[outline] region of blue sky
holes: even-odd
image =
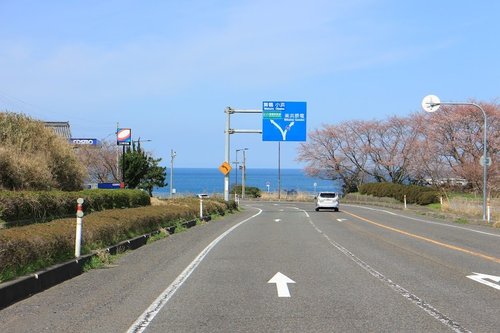
[[[259,0],[241,1],[193,0],[181,1],[49,1],[0,0],[0,109],[24,113],[38,119],[49,121],[70,121],[73,137],[115,139],[116,126],[132,128],[133,139],[151,140],[143,145],[166,164],[170,164],[170,149],[177,150],[175,165],[179,167],[216,167],[224,161],[224,107],[259,109],[264,101],[307,101],[307,130],[352,119],[383,119],[392,115],[404,116],[420,110],[422,97],[432,92],[444,101],[460,101],[472,99],[498,103],[500,75],[499,2],[488,0],[462,1],[336,0],[282,1]],[[277,168],[277,142],[263,142],[259,134],[231,135],[231,162],[237,148],[247,148],[247,167]],[[299,168],[304,166],[296,161],[297,143],[285,142],[281,144],[281,165],[285,168]],[[238,114],[232,117],[232,129],[261,129],[261,115]]]

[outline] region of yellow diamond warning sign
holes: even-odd
[[[219,169],[222,174],[226,175],[230,172],[232,168],[229,163],[225,161],[220,165],[218,169]]]

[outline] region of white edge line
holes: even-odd
[[[430,224],[438,225],[440,226],[454,228],[463,230],[477,233],[496,237],[500,237],[500,235],[472,229],[467,228],[459,226],[445,224],[443,223],[426,220],[412,217],[399,214],[385,210],[368,207],[359,205],[348,204],[344,204],[344,206],[348,206],[362,208],[364,209],[378,211],[387,213],[392,215],[409,219]]]
[[[167,303],[170,299],[188,278],[202,261],[204,258],[217,244],[221,240],[235,229],[244,223],[252,219],[262,213],[261,209],[257,208],[259,212],[235,225],[226,231],[209,244],[206,248],[199,253],[199,254],[184,270],[156,299],[127,330],[127,333],[136,333],[143,332],[159,312]]]

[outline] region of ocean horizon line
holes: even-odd
[[[278,189],[291,191],[314,192],[318,190],[336,190],[340,188],[339,183],[335,181],[308,176],[303,169],[287,168],[282,168],[279,173],[277,168],[247,168],[245,174],[245,183],[247,187],[256,187],[263,191],[270,192],[276,192]],[[173,189],[177,193],[220,193],[224,191],[224,175],[216,168],[196,168],[174,167],[172,174]],[[229,175],[230,187],[241,184],[243,173],[237,169],[233,169]],[[154,192],[161,193],[170,192],[170,183],[167,187],[155,188]],[[171,182],[170,177],[166,178],[167,183]],[[170,170],[167,170],[168,176],[170,176]]]

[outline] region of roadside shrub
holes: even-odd
[[[252,198],[257,198],[261,197],[261,191],[259,188],[250,186],[245,186],[245,195]],[[241,196],[242,190],[242,186],[240,185],[236,185],[235,187],[234,185],[231,191],[231,194],[240,194]]]
[[[7,222],[10,225],[20,225],[41,222],[45,222],[57,218],[61,218],[72,216],[76,213],[76,201],[80,196],[85,200],[84,205],[84,210],[88,212],[101,211],[107,209],[145,206],[150,204],[150,197],[146,192],[139,190],[100,190],[87,190],[75,192],[51,191],[0,191],[0,219]]]
[[[47,223],[30,225],[0,230],[0,281],[31,272],[42,268],[71,258],[74,252],[75,232],[75,218],[67,218],[52,221]],[[187,200],[181,199],[167,200],[163,206],[148,206],[125,209],[112,209],[87,215],[83,218],[83,253],[109,246],[133,237],[175,225],[178,221],[186,221],[196,218],[199,213],[199,200],[193,199]],[[204,207],[206,214],[218,214],[237,209],[235,203],[208,199]]]
[[[391,183],[369,183],[359,186],[359,190],[360,194],[371,195],[377,197],[391,197],[403,202],[406,194],[406,200],[408,204],[412,204],[427,205],[433,203],[439,202],[439,198],[438,193],[434,190],[432,188],[414,185],[407,185]]]
[[[56,134],[41,122],[21,114],[0,111],[0,189],[15,190],[45,190],[56,189],[68,191],[81,190],[86,171],[78,160],[72,148],[66,140]]]
[[[438,193],[433,191],[428,191],[430,192],[424,192],[419,195],[418,199],[417,204],[422,205],[428,205],[430,204],[439,202],[439,197]]]

